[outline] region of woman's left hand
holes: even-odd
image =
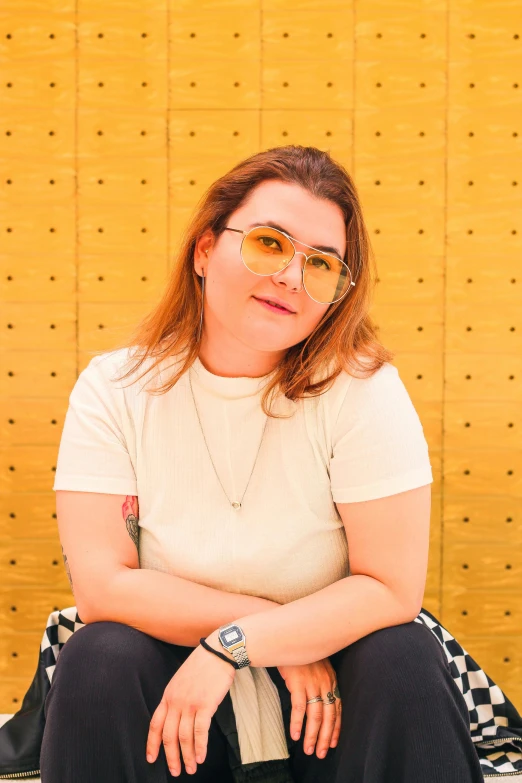
[[[186,771],[191,774],[196,772],[197,763],[204,763],[208,744],[208,734],[212,717],[231,686],[237,669],[198,645],[176,672],[166,687],[163,697],[152,717],[146,747],[147,761],[155,762],[162,740],[164,745],[169,768],[172,775],[177,776],[181,771],[179,742],[181,746]]]

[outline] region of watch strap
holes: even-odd
[[[243,643],[241,646],[237,647],[233,650],[231,652],[239,668],[251,665],[251,660],[250,662],[246,649],[246,647]]]

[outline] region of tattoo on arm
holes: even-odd
[[[123,502],[122,511],[128,533],[135,545],[137,550],[139,551],[139,526],[138,522],[139,518],[139,512],[138,497],[134,496],[126,496],[125,502]]]
[[[123,516],[125,520],[127,530],[138,551],[139,551],[139,526],[138,522],[139,518],[139,510],[138,497],[134,496],[127,496],[122,507]],[[69,564],[62,545],[61,547],[63,560],[65,568],[71,589],[74,595],[73,583]]]
[[[72,580],[69,564],[67,560],[67,557],[64,551],[62,545],[62,554],[64,562],[65,568],[73,594],[74,596],[74,592]]]

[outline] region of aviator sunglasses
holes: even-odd
[[[355,284],[346,263],[334,255],[326,253],[305,244],[300,243],[317,252],[310,255],[296,249],[291,236],[277,229],[267,226],[257,226],[247,231],[228,227],[224,229],[243,234],[240,249],[240,253],[245,266],[255,274],[263,276],[273,275],[285,269],[296,254],[300,253],[306,257],[302,272],[303,286],[309,296],[318,303],[329,304],[336,302],[343,298]]]

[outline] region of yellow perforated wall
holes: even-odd
[[[422,420],[434,470],[429,573],[424,602],[519,707],[522,702],[522,211],[522,27],[519,0],[484,3],[467,0],[291,0],[5,0],[0,13],[0,537],[1,557],[0,712],[17,712],[35,669],[40,638],[50,610],[73,605],[56,526],[53,472],[70,389],[94,351],[110,350],[153,305],[166,282],[181,230],[203,189],[240,159],[263,148],[294,142],[328,149],[353,175],[361,197],[379,268],[374,315]]]

